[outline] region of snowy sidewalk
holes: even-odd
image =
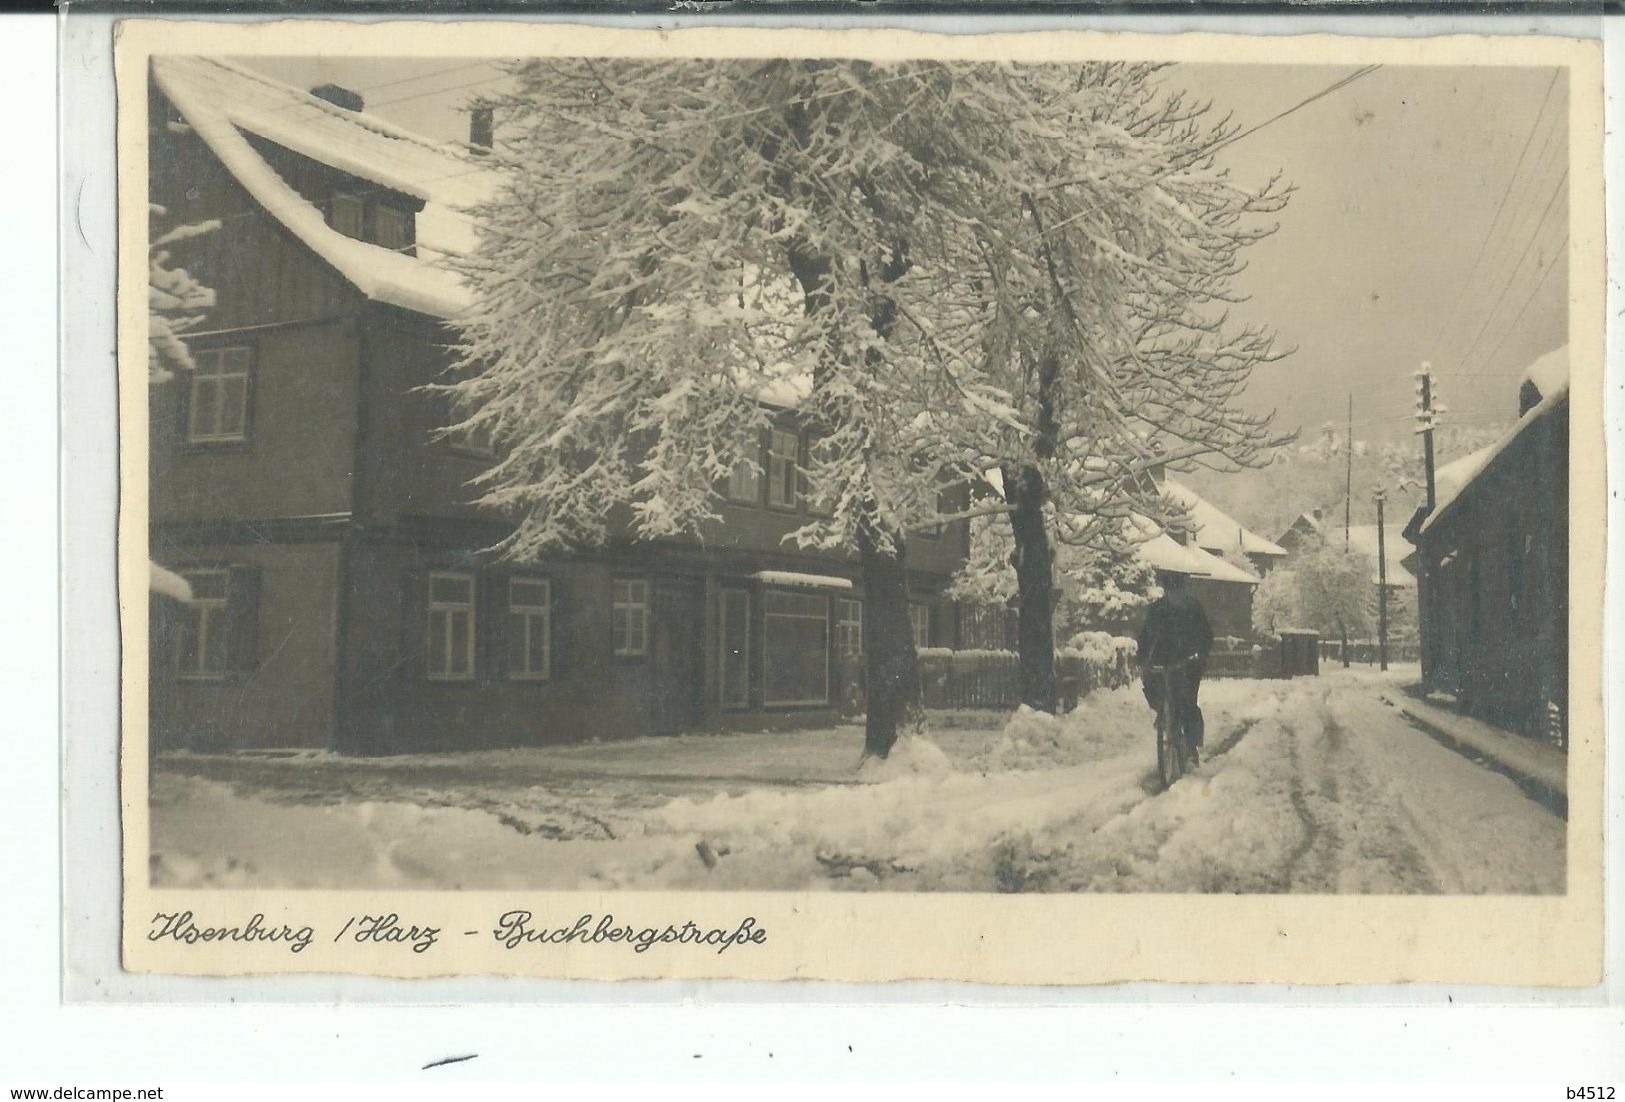
[[[1433,736],[1447,740],[1462,750],[1487,762],[1540,791],[1556,797],[1566,805],[1568,755],[1554,746],[1505,731],[1483,722],[1451,711],[1438,705],[1392,690],[1382,692],[1382,699],[1412,723]]]

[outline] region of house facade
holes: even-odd
[[[1567,746],[1569,392],[1566,349],[1560,349],[1533,364],[1520,392],[1519,420],[1497,443],[1441,467],[1436,476],[1435,508],[1418,510],[1403,533],[1415,545],[1418,568],[1421,655],[1424,681],[1430,689],[1453,695],[1464,709],[1505,728]]]
[[[602,546],[536,562],[503,561],[488,550],[512,529],[505,518],[475,504],[470,481],[494,460],[490,441],[441,431],[459,419],[440,394],[420,388],[445,379],[464,291],[439,260],[471,246],[471,229],[456,211],[489,187],[476,150],[434,144],[366,114],[359,97],[334,88],[317,97],[229,64],[191,57],[154,60],[150,116],[151,196],[174,225],[219,221],[218,229],[176,246],[177,261],[217,292],[216,306],[187,340],[196,367],[150,389],[150,550],[153,561],[186,581],[190,601],[153,600],[150,722],[158,747],[324,748],[365,754],[470,749],[743,725],[826,722],[860,690],[864,595],[856,556],[799,550],[783,541],[814,509],[801,483],[809,432],[787,408],[762,437],[760,471],[741,469],[721,491],[720,518],[693,539],[651,542],[615,537]],[[969,548],[964,522],[913,535],[906,550],[917,643],[955,646],[960,615],[941,594]]]

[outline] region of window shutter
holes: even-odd
[[[403,573],[402,606],[401,668],[411,680],[420,681],[426,680],[428,673],[426,644],[428,628],[428,573],[424,571],[408,571]]]
[[[260,594],[260,571],[257,566],[231,566],[229,573],[226,608],[228,629],[227,666],[232,673],[252,674],[258,667],[259,612]]]

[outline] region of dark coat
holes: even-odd
[[[1212,646],[1213,632],[1204,610],[1199,601],[1187,592],[1166,593],[1150,605],[1138,637],[1138,659],[1142,665],[1164,665],[1195,654],[1205,659]]]

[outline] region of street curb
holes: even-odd
[[[1410,724],[1447,748],[1492,771],[1508,777],[1529,797],[1566,819],[1568,812],[1567,788],[1555,786],[1476,746],[1464,742],[1414,708],[1385,693],[1379,693],[1380,699],[1393,708]]]

